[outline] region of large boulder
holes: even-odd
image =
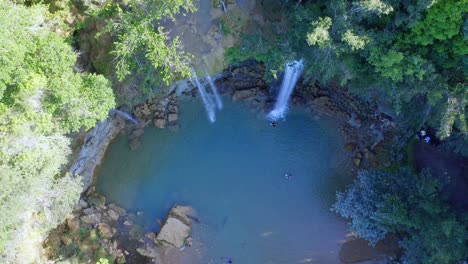
[[[191,225],[190,214],[193,214],[193,209],[188,206],[175,206],[170,212],[166,220],[156,238],[156,242],[166,245],[173,246],[177,248],[182,248],[185,244],[186,240],[190,237],[191,233]]]

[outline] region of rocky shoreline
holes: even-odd
[[[79,248],[89,260],[96,259],[95,253],[99,251],[102,256],[120,263],[173,263],[174,259],[181,258],[179,249],[187,245],[187,240],[190,236],[191,224],[190,219],[179,212],[180,208],[191,211],[185,207],[175,208],[170,212],[159,233],[145,233],[143,227],[136,224],[138,216],[144,212],[128,213],[116,204],[107,204],[104,196],[96,193],[92,185],[95,169],[100,164],[111,141],[123,130],[128,136],[130,150],[136,150],[141,144],[139,139],[144,133],[144,128],[149,125],[162,129],[169,129],[174,131],[178,130],[179,110],[178,96],[198,97],[197,89],[189,79],[176,83],[168,96],[146,101],[134,107],[132,113],[138,124],[131,122],[112,112],[106,120],[100,123],[87,135],[81,151],[69,171],[82,177],[85,192],[72,215],[60,226],[51,233],[44,245],[49,249],[48,256],[52,259],[59,257],[61,251],[70,250],[70,246]],[[380,151],[382,143],[391,139],[396,126],[389,116],[378,112],[376,106],[369,105],[352,96],[348,91],[334,87],[322,87],[318,84],[307,84],[300,81],[291,97],[291,104],[302,107],[319,119],[323,115],[332,117],[337,121],[346,143],[343,147],[347,150],[350,165],[356,168],[368,168],[390,165],[390,160],[379,160],[376,154]],[[274,99],[280,84],[269,84],[263,80],[264,68],[255,61],[248,61],[238,67],[233,67],[215,76],[214,81],[221,95],[230,96],[233,101],[239,102],[259,113],[266,113],[273,107]]]

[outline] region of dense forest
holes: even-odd
[[[164,91],[175,81],[190,76],[190,54],[184,52],[179,39],[170,39],[159,21],[163,19],[175,19],[176,14],[196,11],[196,0],[155,1],[151,0],[107,1],[26,0],[0,0],[0,211],[0,258],[5,263],[34,258],[30,256],[38,242],[71,212],[82,190],[78,176],[65,173],[73,157],[71,143],[78,133],[93,128],[97,122],[106,118],[109,110],[121,106],[129,108],[147,98]],[[431,128],[448,149],[460,155],[468,156],[467,132],[468,90],[466,86],[466,72],[468,60],[468,0],[382,0],[282,1],[264,0],[262,13],[269,21],[260,25],[253,21],[240,25],[228,13],[221,21],[223,32],[237,35],[236,45],[225,52],[228,62],[234,64],[253,58],[265,66],[267,74],[264,78],[269,81],[278,77],[287,61],[303,58],[306,66],[303,81],[350,91],[361,99],[372,103],[399,123],[398,137],[400,141],[397,151],[403,152],[416,131],[424,127]],[[388,168],[376,168],[372,171],[361,171],[349,189],[338,194],[333,210],[351,221],[351,230],[373,244],[391,234],[396,234],[404,251],[401,263],[460,263],[468,258],[468,214],[451,206],[442,190],[444,184],[424,170],[418,174],[406,158]],[[105,25],[92,37],[99,39],[109,39],[110,44],[101,48],[106,55],[91,62],[92,66],[85,70],[77,63],[79,35],[93,23]],[[137,87],[138,95],[131,100],[124,97],[119,86]]]

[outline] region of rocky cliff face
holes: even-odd
[[[84,190],[88,189],[92,183],[95,169],[101,162],[110,143],[125,126],[125,121],[111,113],[107,119],[97,124],[95,128],[90,131],[86,138],[82,148],[75,161],[71,166],[69,172],[77,176],[81,177]]]

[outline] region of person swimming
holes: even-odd
[[[284,174],[284,177],[287,179],[293,179],[293,175],[291,173],[287,172]]]
[[[276,127],[276,122],[273,121],[269,123],[270,126],[275,127]]]

